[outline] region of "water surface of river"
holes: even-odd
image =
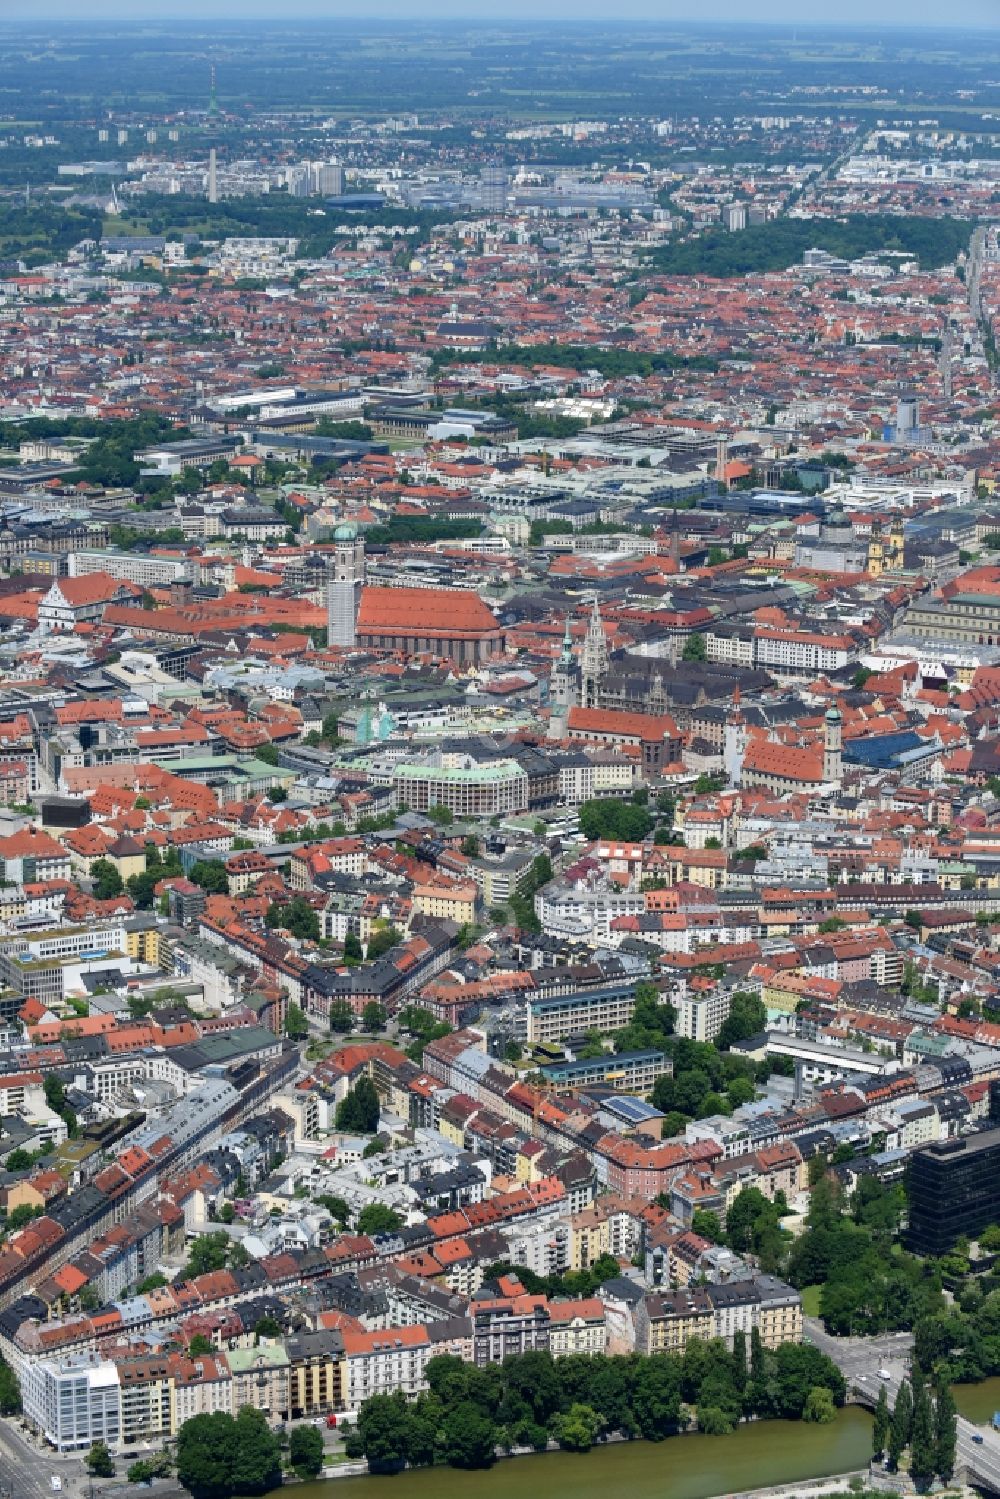
[[[684,1435],[658,1443],[612,1443],[585,1454],[553,1453],[500,1461],[489,1471],[470,1473],[448,1468],[418,1469],[395,1476],[335,1479],[295,1486],[295,1499],[472,1499],[613,1499],[712,1499],[766,1486],[831,1475],[865,1467],[871,1452],[871,1417],[858,1407],[845,1407],[829,1425],[774,1421],[750,1424],[727,1436]]]

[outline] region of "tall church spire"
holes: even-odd
[[[598,602],[595,596],[581,657],[581,705],[586,708],[597,707],[601,684],[608,670],[609,660],[606,639]]]
[[[573,653],[573,646],[569,616],[567,616],[561,651],[551,671],[549,684],[550,712],[548,735],[549,739],[562,739],[566,737],[569,711],[575,702],[577,673]]]

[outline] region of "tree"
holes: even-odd
[[[954,1471],[957,1446],[957,1408],[950,1389],[946,1382],[942,1381],[937,1388],[934,1430],[935,1455],[934,1470],[944,1483],[949,1483]]]
[[[449,827],[454,821],[454,815],[450,808],[443,804],[435,804],[428,807],[426,815],[435,825],[442,828]]]
[[[467,1400],[446,1412],[442,1433],[443,1454],[450,1466],[470,1470],[488,1467],[495,1461],[497,1434],[494,1424],[475,1403]]]
[[[309,1034],[309,1025],[306,1016],[298,1006],[290,1003],[287,1007],[284,1027],[286,1036],[294,1040],[306,1039]]]
[[[361,1020],[362,1024],[362,1030],[369,1033],[376,1033],[383,1030],[387,1022],[387,1014],[384,1006],[376,1001],[369,1001],[363,1008]]]
[[[380,1110],[378,1096],[373,1084],[369,1078],[362,1076],[338,1106],[334,1126],[339,1130],[351,1133],[373,1134],[378,1126]]]
[[[152,908],[155,897],[155,885],[162,879],[166,877],[162,868],[158,866],[129,877],[125,883],[127,893],[139,909],[148,910]]]
[[[154,1460],[139,1460],[127,1468],[127,1477],[129,1482],[133,1484],[146,1483],[151,1484],[154,1478],[161,1475],[161,1466]]]
[[[661,1441],[675,1429],[680,1410],[680,1386],[677,1360],[656,1358],[642,1361],[635,1372],[631,1398],[632,1414],[638,1434],[645,1440]]]
[[[379,1203],[369,1203],[358,1213],[357,1230],[360,1234],[373,1235],[395,1233],[403,1226],[403,1220],[397,1212]]]
[[[328,1211],[333,1219],[342,1227],[346,1226],[350,1220],[350,1209],[346,1200],[335,1194],[321,1194],[313,1200]]]
[[[9,1364],[4,1360],[0,1359],[0,1416],[12,1416],[20,1413],[22,1408],[21,1392],[16,1374]]]
[[[84,1460],[88,1471],[93,1477],[113,1477],[115,1472],[114,1464],[108,1446],[102,1441],[98,1440],[94,1442],[86,1455]]]
[[[324,1446],[321,1432],[313,1425],[299,1425],[292,1429],[289,1442],[289,1456],[292,1467],[302,1479],[316,1478],[323,1466]]]
[[[198,1236],[189,1247],[187,1263],[184,1274],[186,1279],[191,1279],[199,1275],[223,1270],[231,1256],[231,1242],[228,1235],[222,1229]]]
[[[35,1218],[41,1215],[42,1209],[28,1204],[21,1204],[10,1211],[5,1221],[5,1225],[8,1232],[13,1233],[25,1227]],[[86,1288],[81,1293],[81,1301],[86,1292]]]
[[[150,1291],[164,1287],[169,1283],[166,1277],[160,1272],[154,1272],[142,1280],[137,1287],[137,1294],[146,1294]]]
[[[835,1409],[832,1395],[829,1390],[823,1387],[814,1387],[809,1392],[804,1406],[802,1419],[807,1422],[819,1424],[826,1424],[832,1422],[835,1418]]]
[[[402,935],[396,927],[390,924],[381,926],[370,937],[367,947],[367,957],[371,961],[381,956],[399,943],[402,939]]]
[[[930,1397],[926,1384],[921,1380],[916,1389],[911,1426],[910,1451],[910,1475],[919,1486],[926,1485],[932,1478],[936,1469],[937,1453],[935,1438],[934,1414]]]
[[[766,1008],[757,994],[740,991],[733,994],[728,1015],[723,1022],[716,1039],[716,1045],[722,1050],[726,1050],[737,1042],[758,1034],[766,1028]]]
[[[331,1000],[329,1019],[330,1031],[337,1033],[348,1034],[353,1030],[355,1021],[355,1014],[349,1002],[345,1000]]]
[[[883,1382],[880,1386],[878,1399],[875,1410],[872,1439],[873,1443],[873,1457],[877,1459],[881,1457],[886,1450],[889,1438],[891,1419],[888,1403],[886,1386]]]
[[[611,838],[629,842],[641,842],[653,827],[654,818],[644,807],[612,798],[599,798],[584,802],[579,808],[579,819],[581,830],[587,838],[592,840]]]
[[[893,1470],[897,1469],[901,1455],[909,1443],[913,1408],[912,1396],[909,1383],[905,1380],[900,1386],[894,1405],[888,1443],[888,1454],[890,1465]]]
[[[736,1420],[729,1412],[718,1406],[703,1405],[700,1401],[697,1408],[698,1431],[705,1435],[714,1436],[727,1435],[735,1429]],[[689,658],[687,659],[703,659],[703,658]]]
[[[244,1405],[235,1419],[235,1455],[232,1471],[233,1492],[240,1495],[262,1494],[281,1484],[281,1448],[278,1439],[270,1430],[265,1415],[260,1411]]]
[[[235,1454],[235,1422],[231,1416],[221,1411],[196,1416],[181,1424],[177,1439],[177,1480],[194,1495],[194,1499],[226,1499],[233,1491],[232,1479]]]
[[[480,840],[473,834],[469,834],[463,837],[461,844],[461,853],[468,858],[475,858],[479,855],[480,849]]]
[[[97,859],[90,866],[90,876],[94,883],[94,895],[97,900],[109,900],[121,895],[124,887],[120,872],[114,863],[106,859]]]
[[[588,1451],[593,1445],[603,1425],[602,1417],[591,1406],[581,1403],[573,1403],[567,1412],[557,1415],[552,1422],[552,1432],[562,1449],[572,1451]]]
[[[777,1212],[772,1203],[755,1187],[741,1189],[726,1214],[726,1236],[731,1248],[740,1253],[758,1249],[760,1237],[767,1227],[778,1224]]]
[[[189,1357],[193,1358],[210,1355],[215,1351],[211,1340],[203,1334],[195,1334],[190,1341],[188,1352]]]
[[[272,743],[266,743],[257,747],[254,752],[255,758],[272,767],[276,767],[279,762],[279,752],[277,746]]]
[[[265,923],[270,929],[283,928],[298,939],[318,941],[321,935],[321,929],[318,913],[304,896],[297,896],[289,902],[271,904],[266,914]]]
[[[438,1397],[431,1392],[423,1392],[408,1408],[407,1453],[408,1462],[413,1466],[424,1466],[431,1465],[436,1461],[440,1429],[443,1421],[444,1408]]]
[[[400,1390],[391,1395],[376,1395],[363,1402],[358,1416],[358,1442],[362,1454],[367,1458],[372,1473],[391,1473],[399,1471],[406,1464],[408,1448],[409,1416],[406,1398]]]
[[[190,880],[210,894],[228,894],[228,877],[223,863],[218,860],[198,860],[192,867],[190,871]]]
[[[682,659],[689,662],[705,662],[707,658],[707,643],[704,635],[696,632],[691,634],[686,641],[682,654]]]
[[[722,1243],[725,1236],[722,1230],[718,1214],[712,1210],[695,1209],[692,1219],[692,1231],[713,1243]]]

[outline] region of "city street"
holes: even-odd
[[[82,1464],[78,1459],[57,1458],[52,1454],[41,1452],[31,1444],[14,1422],[4,1421],[0,1426],[0,1489],[5,1499],[56,1499],[49,1480],[55,1474],[62,1480],[61,1499],[76,1499],[89,1488]]]
[[[908,1333],[886,1334],[872,1338],[836,1338],[826,1333],[820,1320],[806,1316],[803,1320],[804,1335],[822,1352],[834,1360],[849,1380],[873,1380],[878,1384],[878,1368],[896,1363],[906,1368],[912,1346],[912,1335]]]

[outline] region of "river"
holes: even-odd
[[[418,1469],[393,1477],[344,1478],[295,1486],[295,1499],[465,1499],[474,1490],[477,1499],[519,1499],[543,1493],[546,1499],[603,1499],[626,1494],[632,1499],[709,1499],[751,1489],[836,1474],[865,1467],[871,1454],[871,1418],[864,1410],[851,1406],[838,1412],[835,1422],[825,1425],[777,1421],[748,1424],[728,1436],[685,1435],[656,1444],[636,1441],[597,1447],[587,1454],[553,1453],[499,1461],[492,1469],[472,1474],[449,1468]]]
[[[976,1424],[985,1424],[991,1421],[994,1413],[1000,1410],[1000,1378],[994,1377],[975,1384],[958,1384],[952,1387],[958,1411],[969,1420]]]

